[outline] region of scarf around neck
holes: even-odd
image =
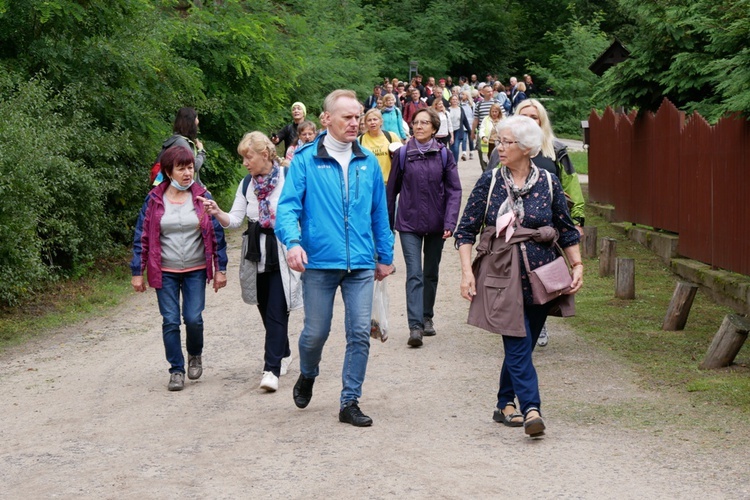
[[[522,224],[525,213],[523,201],[522,197],[530,192],[530,191],[539,179],[539,170],[531,161],[531,167],[530,172],[523,186],[519,188],[516,186],[509,168],[506,166],[501,166],[501,173],[502,177],[505,182],[509,196],[507,197],[498,210],[497,216],[498,218],[504,214],[512,211],[518,219],[519,224]]]
[[[266,228],[272,228],[275,224],[275,213],[272,208],[269,198],[278,183],[280,169],[278,163],[274,162],[271,172],[265,176],[259,175],[254,178],[254,184],[253,189],[259,203],[259,222],[261,227]]]
[[[423,154],[431,150],[439,150],[439,143],[433,138],[423,144],[419,142],[415,137],[414,142],[417,150],[422,154]]]

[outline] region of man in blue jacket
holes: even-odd
[[[393,237],[389,225],[384,183],[378,161],[372,153],[359,147],[357,140],[360,105],[353,91],[335,90],[324,100],[324,113],[329,122],[328,129],[315,140],[296,151],[278,205],[275,230],[277,238],[288,248],[287,260],[290,268],[302,272],[305,318],[299,341],[300,367],[301,374],[292,391],[296,407],[305,408],[311,400],[314,381],[318,375],[322,351],[330,331],[336,290],[341,287],[345,307],[346,352],[343,365],[339,420],[360,427],[372,425],[372,419],[362,413],[358,405],[369,355],[370,325],[374,279],[381,280],[393,272]]]

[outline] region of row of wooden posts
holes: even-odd
[[[585,258],[599,258],[599,275],[603,277],[615,275],[615,298],[630,300],[635,299],[635,260],[628,258],[618,258],[616,254],[617,239],[611,238],[597,239],[597,227],[585,227],[582,242],[582,253]],[[698,367],[705,369],[711,369],[725,367],[731,365],[740,350],[750,331],[750,321],[742,315],[730,314],[725,317],[720,328],[715,335],[704,360]],[[680,331],[684,329],[698,288],[696,284],[678,281],[663,322],[662,331]]]

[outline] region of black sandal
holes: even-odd
[[[515,412],[509,415],[505,414],[502,409],[496,408],[493,414],[493,420],[497,422],[502,423],[507,426],[512,427],[520,427],[524,425],[523,420],[523,415],[517,412]],[[514,402],[508,402],[505,407],[512,406],[515,410],[516,406]]]

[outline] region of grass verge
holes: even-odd
[[[735,365],[726,369],[707,371],[699,370],[698,365],[705,355],[708,347],[724,316],[732,311],[716,304],[700,290],[693,304],[685,330],[677,332],[660,331],[663,320],[678,278],[655,255],[617,231],[601,218],[588,213],[586,224],[598,227],[598,236],[617,238],[617,256],[632,258],[636,260],[636,300],[622,300],[614,298],[614,278],[598,276],[598,259],[586,260],[585,285],[577,297],[577,314],[571,324],[580,335],[592,344],[611,351],[630,365],[640,375],[645,386],[653,390],[666,389],[675,390],[688,396],[694,405],[721,405],[750,413],[750,371],[741,351]]]
[[[582,174],[588,175],[588,151],[574,151],[569,153],[570,158],[577,173]]]
[[[0,352],[6,348],[20,344],[53,329],[104,313],[120,303],[130,292],[130,274],[127,262],[129,257],[124,254],[113,261],[100,263],[91,274],[83,278],[52,284],[44,292],[16,307],[0,309]]]

